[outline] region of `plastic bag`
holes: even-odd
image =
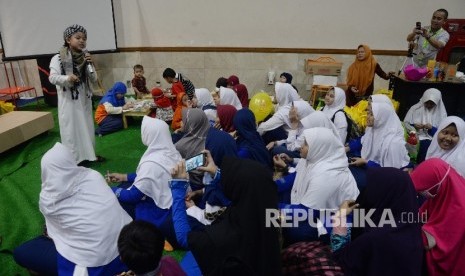
[[[408,64],[403,70],[405,76],[407,80],[414,81],[418,81],[420,80],[428,74],[428,68],[419,68],[412,64]]]
[[[14,111],[15,107],[12,103],[8,102],[0,101],[0,115],[3,114],[13,111]]]

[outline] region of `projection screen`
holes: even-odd
[[[117,46],[113,12],[112,0],[49,0],[45,1],[29,0],[0,0],[0,30],[4,59],[9,60],[32,58],[44,55],[48,55],[56,53],[63,44],[63,32],[66,27],[74,24],[78,24],[83,26],[87,29],[88,37],[87,49],[92,52],[108,52],[116,50]]]

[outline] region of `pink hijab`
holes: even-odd
[[[465,259],[465,179],[459,175],[453,167],[441,159],[437,158],[432,158],[423,162],[415,169],[411,175],[415,188],[419,192],[424,191],[436,185],[442,181],[438,189],[435,188],[430,191],[433,194],[437,193],[435,197],[429,199],[424,203],[420,209],[420,214],[427,213],[427,220],[422,229],[432,235],[437,245],[426,251],[426,258],[429,275],[465,275],[465,266],[462,264]]]

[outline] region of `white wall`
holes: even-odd
[[[324,0],[317,1],[309,0],[237,0],[233,1],[209,0],[179,0],[175,1],[155,0],[114,0],[118,47],[250,47],[352,49],[361,43],[369,45],[372,49],[393,50],[406,50],[406,36],[415,26],[415,21],[421,21],[423,25],[428,25],[435,9],[444,8],[449,11],[449,18],[465,18],[465,0],[449,0],[445,1],[421,0]]]

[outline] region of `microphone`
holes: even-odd
[[[91,62],[87,62],[87,69],[90,74],[93,74],[95,71],[93,67]],[[86,54],[90,52],[86,49],[83,49],[84,54]]]

